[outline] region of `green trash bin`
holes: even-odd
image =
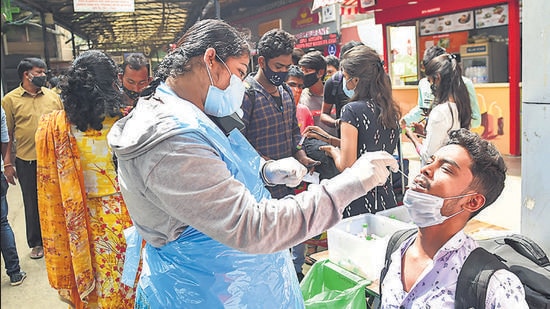
[[[336,308],[341,309],[367,309],[366,303],[365,288],[371,281],[356,275],[332,263],[327,259],[315,263],[307,273],[300,285],[306,308],[311,309],[332,309]]]

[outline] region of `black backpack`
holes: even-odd
[[[479,247],[472,251],[466,260],[459,274],[455,297],[455,308],[461,309],[472,308],[485,308],[485,302],[488,283],[494,272],[500,269],[507,269],[516,275],[522,282],[525,290],[526,301],[530,308],[537,309],[550,309],[550,262],[543,250],[533,240],[521,235],[514,234],[477,241]],[[385,264],[381,272],[380,281],[381,286],[391,262],[390,257],[403,241],[416,234],[417,228],[406,230],[401,230],[394,233],[388,243],[385,258]]]

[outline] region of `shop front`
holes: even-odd
[[[275,28],[282,29],[292,34],[296,37],[296,47],[302,49],[306,52],[313,49],[321,51],[325,55],[338,55],[340,47],[340,34],[339,30],[340,20],[340,13],[335,5],[327,6],[317,10],[312,10],[312,0],[302,0],[287,5],[277,6],[270,8],[263,6],[258,14],[254,14],[243,18],[238,18],[228,21],[232,24],[242,29],[250,32],[252,47],[265,32]]]
[[[374,13],[376,24],[382,25],[382,33],[384,56],[394,87],[394,95],[401,107],[402,113],[408,112],[417,102],[417,81],[422,77],[419,64],[425,50],[431,46],[438,45],[445,48],[449,52],[460,56],[463,74],[474,82],[481,113],[482,113],[481,126],[472,129],[486,139],[494,143],[503,154],[520,155],[521,144],[520,111],[521,58],[520,37],[520,0],[439,1],[435,0],[414,1],[400,0],[378,0],[375,6],[369,9]]]

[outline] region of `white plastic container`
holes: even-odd
[[[392,208],[382,211],[380,211],[375,214],[380,215],[393,219],[398,220],[403,222],[413,224],[412,220],[405,206],[399,206],[397,207]]]
[[[416,226],[384,216],[369,214],[364,214],[345,219],[335,226],[327,231],[329,255],[329,260],[337,265],[365,278],[373,281],[379,278],[380,272],[383,267],[387,243],[392,234],[397,230],[413,228]],[[357,236],[362,234],[364,222],[368,224],[368,234],[374,235],[374,239],[368,240],[363,237]]]

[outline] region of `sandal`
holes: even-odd
[[[37,246],[33,247],[30,254],[30,258],[33,259],[39,259],[43,257],[44,255],[43,247],[41,246]]]

